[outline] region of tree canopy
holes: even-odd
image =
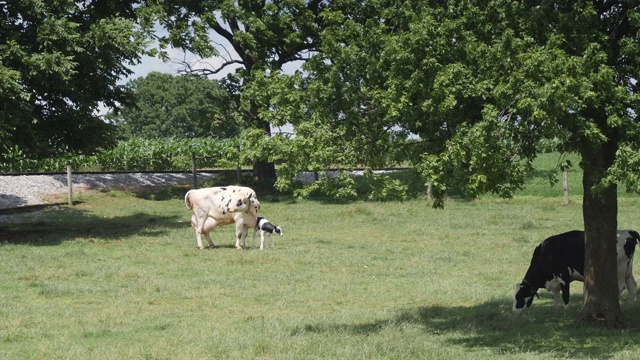
[[[78,151],[89,152],[112,141],[113,128],[101,120],[96,114],[98,107],[103,104],[108,107],[127,102],[126,90],[116,82],[131,73],[126,65],[138,63],[144,51],[147,34],[137,26],[135,8],[138,1],[113,0],[109,1],[32,0],[28,1],[0,1],[0,99],[2,118],[0,125],[0,157],[18,151],[28,156],[42,157],[65,151]]]
[[[147,76],[128,81],[127,87],[133,94],[133,101],[129,104],[124,104],[117,113],[113,112],[106,116],[119,127],[119,132],[131,136],[147,138],[170,137],[186,138],[205,137],[212,137],[225,138],[238,136],[241,128],[234,118],[233,113],[237,108],[229,93],[220,82],[203,77],[190,75],[176,76],[155,72],[151,72]]]
[[[395,3],[372,1],[353,3],[349,11],[333,9],[322,14],[325,23],[317,52],[304,66],[305,72],[290,76],[266,74],[262,86],[251,93],[262,102],[263,117],[288,119],[295,126],[296,137],[288,140],[291,145],[310,153],[316,167],[329,164],[337,158],[351,164],[375,164],[376,154],[397,150],[399,146],[412,146],[406,158],[422,171],[424,179],[432,185],[436,206],[442,206],[447,189],[462,186],[471,197],[491,191],[508,198],[522,185],[532,160],[542,151],[541,140],[552,140],[557,150],[580,153],[584,172],[584,223],[587,247],[585,297],[582,319],[612,327],[621,323],[615,277],[615,231],[617,227],[617,184],[624,183],[631,189],[638,190],[638,97],[640,4],[632,1],[593,1],[579,2],[533,1],[529,2],[487,1],[472,3],[461,1]],[[310,162],[286,162],[284,175],[294,174],[308,167]],[[409,143],[395,141],[400,134],[415,133],[420,140]],[[276,184],[285,189],[291,184],[283,177]],[[297,90],[297,95],[283,94],[284,88]],[[336,156],[313,156],[330,152]]]

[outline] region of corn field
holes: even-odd
[[[202,138],[193,139],[173,138],[147,139],[135,138],[119,142],[117,146],[112,149],[107,149],[95,154],[72,154],[54,158],[36,160],[26,158],[19,148],[13,149],[9,156],[9,160],[0,164],[0,172],[9,173],[64,172],[67,165],[71,165],[75,171],[143,171],[192,170],[191,156],[194,152],[198,160],[198,169],[227,168],[234,168],[237,164],[239,139],[224,139]]]

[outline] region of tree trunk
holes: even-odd
[[[611,185],[602,190],[596,191],[593,187],[603,179],[606,170],[613,164],[617,143],[609,141],[597,150],[590,149],[582,153],[584,171],[583,184],[584,189],[583,214],[585,233],[585,264],[584,301],[580,316],[582,321],[611,329],[623,327],[624,323],[619,303],[619,296],[617,282],[616,252],[617,208],[617,189],[616,185]]]
[[[253,175],[255,180],[262,182],[275,183],[276,177],[276,172],[274,164],[266,161],[260,160],[256,160],[253,165]]]
[[[254,161],[253,168],[253,176],[256,181],[271,183],[275,183],[276,175],[275,164],[267,161],[263,159],[258,159]],[[270,125],[267,121],[260,120],[261,125],[265,133],[265,136],[271,136],[271,130]]]

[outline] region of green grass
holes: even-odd
[[[0,359],[510,359],[600,358],[615,359],[636,359],[640,350],[640,308],[623,306],[630,328],[610,331],[585,327],[576,322],[581,302],[581,283],[573,283],[569,310],[553,310],[550,295],[543,291],[527,314],[517,317],[510,311],[514,285],[522,279],[534,247],[548,235],[583,227],[580,199],[562,207],[562,197],[523,195],[510,200],[447,201],[444,210],[433,210],[425,200],[380,203],[356,202],[339,204],[274,196],[261,197],[263,215],[283,227],[285,236],[276,238],[276,249],[235,251],[233,226],[225,226],[211,233],[218,249],[197,251],[194,233],[189,224],[190,214],[183,203],[184,188],[170,188],[155,192],[94,192],[82,194],[81,205],[48,209],[43,213],[21,213],[12,224],[0,224]],[[638,196],[620,199],[619,228],[637,228]]]

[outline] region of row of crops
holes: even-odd
[[[177,138],[149,139],[134,138],[129,140],[119,142],[113,149],[105,150],[95,154],[87,155],[76,154],[53,158],[36,160],[26,158],[19,149],[14,149],[6,162],[0,162],[0,173],[65,172],[67,165],[71,165],[74,171],[149,171],[188,170],[192,169],[192,152],[197,158],[197,165],[199,169],[217,168],[231,168],[237,165],[237,151],[240,141],[236,139],[218,139],[208,138],[186,139]]]

